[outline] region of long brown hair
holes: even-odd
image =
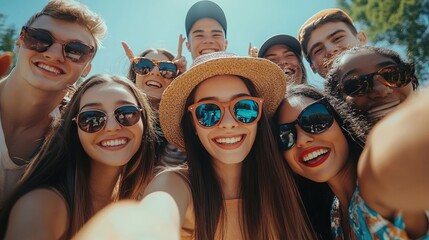
[[[141,145],[133,157],[123,168],[111,198],[115,200],[128,198],[137,199],[143,187],[145,187],[153,177],[155,156],[155,148],[156,136],[154,130],[154,117],[146,97],[129,81],[124,77],[105,75],[95,75],[90,78],[80,85],[66,107],[58,125],[49,132],[40,151],[29,165],[14,194],[9,198],[0,214],[0,238],[4,237],[10,212],[13,206],[20,197],[37,188],[55,188],[64,198],[68,206],[70,227],[65,237],[69,238],[81,228],[84,223],[94,214],[91,201],[91,193],[89,188],[90,158],[84,150],[78,136],[77,126],[73,118],[77,116],[82,96],[88,89],[101,84],[110,84],[123,85],[132,93],[141,109],[141,118],[144,126]]]
[[[303,211],[303,207],[289,167],[281,158],[266,115],[264,110],[258,124],[256,139],[249,154],[243,162],[240,183],[240,192],[242,201],[241,230],[245,239],[314,239],[308,220]],[[196,135],[191,114],[187,110],[182,119],[182,124],[186,148],[190,182],[195,216],[195,238],[199,240],[204,239],[214,239],[217,229],[225,229],[224,222],[225,211],[221,187],[211,161],[211,157]],[[260,96],[251,82],[247,79],[241,77],[249,90],[252,96]],[[185,108],[194,103],[195,88],[187,100]]]

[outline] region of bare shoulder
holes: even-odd
[[[68,217],[68,207],[63,197],[56,191],[46,188],[39,188],[41,189],[36,189],[24,195],[16,202],[11,211],[8,224],[6,239],[59,239],[66,230],[69,224]],[[40,231],[40,229],[44,229],[44,231]]]

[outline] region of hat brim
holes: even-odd
[[[200,64],[193,67],[186,72],[175,79],[167,88],[164,92],[161,101],[159,109],[160,123],[165,136],[168,142],[181,150],[185,150],[183,132],[181,126],[181,121],[186,109],[184,109],[186,101],[191,92],[198,84],[211,77],[221,75],[232,75],[241,76],[250,80],[254,85],[260,95],[264,100],[263,109],[269,118],[273,115],[285,95],[286,89],[286,77],[282,70],[275,64],[270,61],[261,58],[243,57],[234,56],[236,57],[230,57],[213,59]]]

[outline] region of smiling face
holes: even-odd
[[[159,101],[164,91],[167,87],[174,79],[168,79],[161,76],[158,66],[155,66],[148,74],[142,75],[136,74],[136,86],[145,92],[148,97],[152,100]],[[171,61],[168,57],[163,54],[159,52],[150,52],[143,57],[153,60],[166,61]]]
[[[225,38],[225,33],[221,25],[216,20],[209,18],[202,18],[195,22],[189,32],[188,38],[188,42],[186,42],[186,46],[191,53],[193,59],[203,54],[221,51],[225,51],[229,42]]]
[[[364,95],[355,97],[343,95],[345,100],[350,103],[365,115],[374,121],[378,121],[393,110],[409,96],[413,91],[412,84],[410,83],[403,87],[393,88],[386,86],[379,81],[383,78],[379,75],[376,75],[373,80],[373,87],[372,91]],[[398,65],[391,58],[369,51],[360,52],[351,54],[346,54],[339,59],[339,69],[338,74],[339,82],[342,83],[353,77],[376,72],[385,67],[394,66]]]
[[[334,55],[343,50],[356,46],[360,46],[366,43],[367,39],[364,33],[360,32],[355,35],[347,25],[343,22],[327,22],[313,30],[309,38],[306,48],[308,53],[308,57],[312,60],[310,65],[313,70],[323,77],[325,77],[330,68],[326,64]]]
[[[85,92],[82,97],[80,103],[80,112],[90,110],[98,110],[107,113],[107,119],[105,125],[100,131],[93,133],[88,133],[78,128],[78,133],[80,141],[85,151],[94,162],[107,166],[118,167],[122,166],[128,163],[132,157],[137,151],[141,145],[143,130],[143,124],[141,119],[134,125],[127,127],[120,125],[115,118],[113,113],[118,107],[125,106],[138,106],[136,99],[130,91],[125,86],[115,83],[104,83],[92,87]]]
[[[345,167],[349,153],[348,143],[344,135],[336,121],[334,121],[333,125],[324,132],[317,134],[311,134],[304,131],[299,125],[295,125],[297,137],[296,143],[289,150],[283,151],[283,156],[294,172],[313,181],[320,182],[326,182],[335,177]],[[310,98],[299,96],[294,96],[283,102],[279,109],[278,125],[286,123],[291,123],[295,121],[303,109],[315,101]]]
[[[294,52],[289,49],[286,45],[282,44],[276,44],[267,49],[266,53],[264,54],[264,58],[268,59],[278,65],[284,72],[288,78],[288,80],[298,84],[302,83],[303,71],[300,60],[299,59]]]
[[[63,52],[63,46],[58,42],[63,42],[71,40],[77,40],[82,42],[89,46],[96,46],[94,38],[86,28],[76,23],[67,22],[44,15],[38,18],[32,23],[30,27],[38,29],[48,30],[57,41],[44,52],[40,53],[26,48],[21,37],[16,42],[18,55],[15,72],[22,78],[26,80],[28,84],[36,88],[46,91],[62,91],[77,81],[81,75],[86,75],[89,71],[91,67],[89,61],[84,63],[76,63],[64,57]]]
[[[219,124],[211,128],[202,128],[199,124],[194,122],[197,135],[201,142],[212,158],[215,165],[219,166],[233,164],[241,164],[252,148],[256,136],[257,128],[257,122],[245,125],[238,123],[231,113],[228,107],[225,107],[223,116]],[[227,102],[242,96],[250,96],[250,93],[245,84],[239,77],[230,75],[222,75],[209,78],[203,81],[197,88],[195,92],[194,104],[206,100],[215,100],[221,102]]]

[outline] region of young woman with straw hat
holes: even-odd
[[[160,106],[160,121],[167,140],[180,149],[186,150],[188,167],[167,170],[157,175],[145,190],[143,201],[137,206],[127,203],[112,207],[104,214],[99,215],[78,237],[82,239],[100,235],[103,229],[111,229],[107,236],[112,236],[129,239],[150,237],[158,239],[254,239],[314,239],[310,225],[302,210],[302,205],[293,180],[290,168],[282,160],[276,147],[276,143],[270,128],[268,118],[272,116],[284,96],[286,87],[286,78],[282,70],[273,63],[265,59],[237,56],[223,51],[200,56],[195,60],[190,69],[171,83],[164,93]],[[127,224],[120,220],[121,216],[127,216]]]

